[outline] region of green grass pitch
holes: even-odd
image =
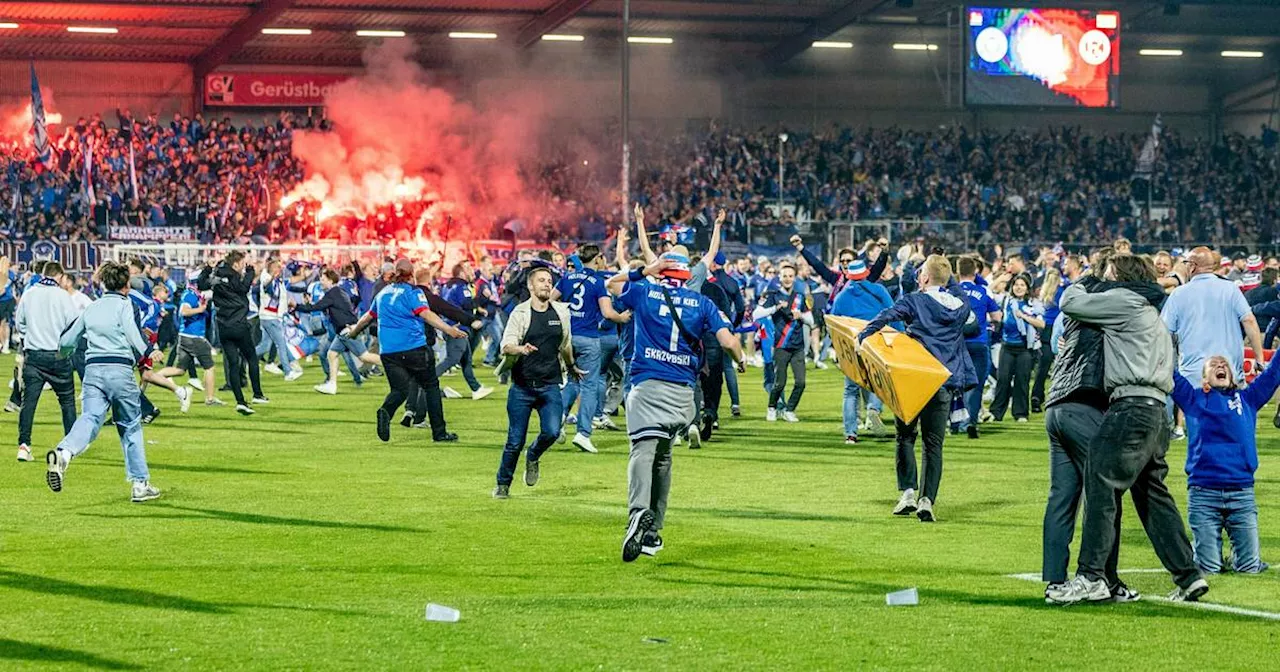
[[[460,444],[432,444],[426,431],[394,428],[390,444],[376,440],[373,413],[386,390],[385,378],[374,378],[359,392],[343,377],[336,398],[315,394],[320,368],[313,364],[296,384],[265,376],[271,404],[249,419],[198,404],[184,418],[168,393],[153,394],[164,415],[145,431],[153,482],[165,492],[156,503],[129,504],[118,441],[110,428],[70,467],[62,494],[47,491],[43,463],[19,464],[0,454],[0,669],[950,669],[1135,669],[1264,669],[1280,647],[1280,622],[1159,602],[1055,608],[1043,604],[1042,585],[1006,575],[1039,571],[1048,459],[1041,423],[989,425],[981,441],[949,436],[936,525],[889,515],[897,496],[890,438],[844,447],[839,423],[841,378],[837,371],[812,371],[798,425],[766,423],[758,368],[743,376],[744,418],[724,418],[721,432],[699,452],[677,447],[665,549],[657,558],[622,564],[619,547],[625,521],[627,443],[622,433],[597,432],[598,456],[558,445],[542,460],[542,483],[528,489],[518,477],[508,502],[490,498],[506,427],[503,388],[486,401],[448,400],[444,408]],[[1258,486],[1264,558],[1280,559],[1280,433],[1270,427],[1270,408],[1262,421]],[[1280,613],[1280,572],[1211,578],[1210,603]],[[1121,568],[1159,568],[1130,504],[1126,504]],[[55,399],[46,392],[34,431],[38,458],[60,438]],[[1148,597],[1173,589],[1166,573],[1133,573],[1125,578]],[[1170,486],[1185,508],[1184,443],[1173,444]],[[461,609],[456,625],[424,621],[428,601]],[[919,607],[886,607],[885,592],[918,586]],[[8,452],[16,441],[16,414],[0,416]],[[466,388],[456,375],[444,384]]]

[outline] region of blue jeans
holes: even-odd
[[[883,410],[883,402],[870,391],[860,387],[850,379],[846,377],[843,398],[843,416],[844,432],[846,436],[858,436],[860,398],[864,395],[867,401],[868,411],[878,414]]]
[[[262,338],[256,349],[256,356],[261,357],[269,351],[273,344],[276,349],[281,367],[287,373],[291,367],[294,360],[285,337],[283,321],[274,319],[260,319],[260,326],[262,334]]]
[[[564,413],[561,392],[557,384],[549,384],[533,387],[512,384],[508,390],[507,408],[509,428],[497,476],[497,485],[511,485],[521,452],[524,447],[530,418],[533,410],[538,410],[540,425],[539,434],[528,450],[526,460],[535,461],[556,442],[561,429]]]
[[[464,337],[456,339],[450,338],[445,338],[445,356],[436,367],[436,374],[437,378],[441,377],[454,366],[460,366],[464,380],[473,392],[478,390],[482,387],[474,375],[473,364],[473,354],[469,339]]]
[[[109,410],[112,412],[123,449],[125,466],[128,479],[133,482],[142,482],[150,479],[146,461],[141,420],[140,393],[133,367],[117,364],[88,364],[82,386],[83,396],[83,411],[68,434],[58,443],[58,448],[69,452],[73,458],[83,453],[96,438]]]
[[[502,335],[505,328],[505,322],[504,315],[501,311],[497,311],[494,317],[488,319],[482,329],[487,332],[490,338],[490,342],[485,355],[484,361],[490,365],[495,365],[500,359],[500,352]]]
[[[577,416],[577,433],[589,438],[592,433],[592,421],[601,406],[604,389],[601,373],[601,339],[590,337],[574,335],[572,341],[576,367],[587,373],[580,384],[571,375],[563,390],[563,410],[567,412],[581,391]]]
[[[1225,527],[1232,546],[1234,571],[1242,573],[1256,573],[1262,571],[1256,502],[1253,487],[1236,490],[1219,490],[1190,486],[1188,494],[1188,517],[1193,539],[1195,563],[1203,573],[1219,573],[1222,569],[1222,547],[1221,532]]]
[[[599,372],[600,378],[599,387],[600,391],[599,402],[596,407],[596,414],[602,417],[605,404],[605,400],[608,389],[608,371],[612,364],[614,359],[619,356],[619,340],[616,330],[612,332],[602,332],[599,339],[600,345],[600,357]]]
[[[731,401],[731,405],[736,406],[740,406],[740,397],[736,365],[732,358],[732,356],[727,350],[722,352],[723,360],[723,367],[725,375],[725,384]]]
[[[966,342],[966,348],[972,360],[977,375],[978,385],[974,388],[965,393],[965,407],[969,414],[969,420],[961,429],[977,425],[982,403],[983,391],[988,375],[990,364],[990,351],[988,343],[976,343]]]
[[[329,351],[338,352],[346,365],[355,385],[359,386],[363,384],[363,378],[359,370],[359,363],[356,359],[356,355],[362,354],[368,350],[362,342],[356,339],[344,338],[337,335],[329,325],[327,339],[320,352],[321,361],[325,363],[325,375],[326,381],[330,377],[328,372],[327,357]]]

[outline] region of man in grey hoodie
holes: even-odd
[[[121,264],[108,262],[99,269],[98,276],[106,291],[103,296],[89,306],[62,336],[60,344],[61,354],[74,352],[82,335],[87,339],[86,368],[83,383],[83,413],[55,449],[47,453],[47,483],[52,491],[61,492],[69,462],[84,452],[95,439],[109,410],[113,411],[117,430],[123,448],[126,474],[132,484],[131,499],[134,503],[158,499],[160,491],[150,485],[141,424],[140,393],[134,371],[138,363],[153,354],[152,346],[141,335],[128,294],[129,290],[129,269]]]
[[[1169,468],[1165,460],[1170,433],[1164,402],[1171,390],[1174,356],[1172,339],[1148,297],[1164,294],[1155,283],[1156,273],[1150,261],[1124,253],[1113,257],[1107,268],[1106,283],[1094,287],[1092,293],[1077,283],[1064,293],[1060,308],[1070,318],[1102,328],[1105,363],[1104,380],[1111,402],[1088,454],[1084,488],[1086,499],[1085,518],[1076,579],[1049,591],[1046,596],[1051,603],[1066,604],[1111,600],[1112,594],[1105,576],[1105,564],[1119,538],[1114,518],[1124,492],[1129,489],[1142,523],[1162,564],[1170,571],[1178,587],[1169,598],[1175,601],[1197,601],[1209,588],[1196,566],[1181,515],[1164,481]]]

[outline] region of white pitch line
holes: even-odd
[[[1144,600],[1156,601],[1178,606],[1182,606],[1218,612],[1276,621],[1280,621],[1280,613],[1276,613],[1207,602],[1176,602],[1162,596],[1143,596]],[[1035,582],[1042,582],[1041,573],[1006,574],[1006,578]],[[1165,569],[1131,569],[1127,570],[1117,570],[1121,574],[1144,574],[1165,573]]]

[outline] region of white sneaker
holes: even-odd
[[[263,369],[265,372],[277,375],[283,375],[283,370],[275,363],[269,363],[264,366]]]
[[[291,382],[297,380],[303,376],[303,370],[294,368],[283,378],[287,382]]]
[[[989,423],[994,421],[994,415],[990,411],[986,409],[982,409],[979,414],[979,423]]]
[[[1092,581],[1083,576],[1078,576],[1070,581],[1059,586],[1051,586],[1046,592],[1046,601],[1051,604],[1064,605],[1074,604],[1082,602],[1098,602],[1110,600],[1112,596],[1105,580]]]
[[[883,421],[878,413],[872,413],[868,418],[868,431],[875,435],[884,435],[887,433],[887,429]]]
[[[246,405],[242,404],[236,404],[236,411],[240,414],[246,416],[252,415],[256,412],[252,408]]]
[[[1018,423],[1027,423],[1029,419],[1025,418],[1017,418],[1016,421]]]
[[[783,417],[786,422],[793,423],[798,423],[799,419],[794,412],[790,410],[783,411]]]
[[[159,498],[161,494],[160,490],[151,485],[146,481],[132,483],[131,501],[137,503],[149,501]]]
[[[563,426],[562,425],[558,438],[558,443],[565,444],[567,441],[568,436]]]
[[[777,412],[775,408],[768,408],[766,415],[766,421],[771,422],[776,422],[777,418]]]
[[[204,386],[200,380],[193,378],[187,380],[187,385],[194,389],[198,391],[204,391]]]
[[[1209,591],[1209,584],[1202,578],[1197,580],[1187,588],[1178,588],[1168,596],[1169,601],[1178,602],[1197,602],[1205,594]]]
[[[462,395],[451,387],[446,386],[442,388],[442,391],[444,398],[453,399],[458,399],[462,398]]]
[[[328,395],[337,395],[337,388],[336,381],[328,381],[328,382],[318,385],[313,386],[313,389],[317,392]]]
[[[481,400],[493,393],[494,389],[490,387],[486,387],[482,386],[482,387],[472,392],[471,398],[474,400]]]
[[[902,516],[909,515],[915,512],[917,508],[916,494],[914,489],[909,488],[903,491],[899,501],[893,510],[893,515],[898,515]]]
[[[1174,427],[1172,434],[1172,440],[1182,440],[1186,438],[1185,430],[1180,427]]]
[[[174,391],[180,403],[180,412],[185,413],[189,412],[190,407],[193,394],[191,390],[184,386],[180,386]]]
[[[607,416],[599,416],[593,420],[593,429],[603,429],[611,431],[621,431],[621,428],[612,419]]]
[[[60,492],[62,488],[66,469],[69,463],[70,455],[65,451],[56,449],[49,451],[46,455],[47,468],[46,481],[52,492]]]
[[[19,413],[21,410],[21,406],[11,401],[7,401],[3,409],[4,413]]]
[[[820,370],[828,369],[828,365],[821,360],[817,360],[815,363],[815,367]]]
[[[916,515],[921,522],[934,522],[935,518],[933,512],[931,500],[927,497],[921,497],[917,503]]]
[[[689,443],[689,449],[701,449],[701,439],[699,426],[696,423],[689,426],[686,432],[686,436]]]
[[[575,434],[572,440],[572,444],[584,452],[595,454],[599,452],[598,451],[591,441],[590,437],[585,436],[581,434]]]
[[[34,461],[29,445],[21,444],[17,450],[17,462],[30,462]]]

